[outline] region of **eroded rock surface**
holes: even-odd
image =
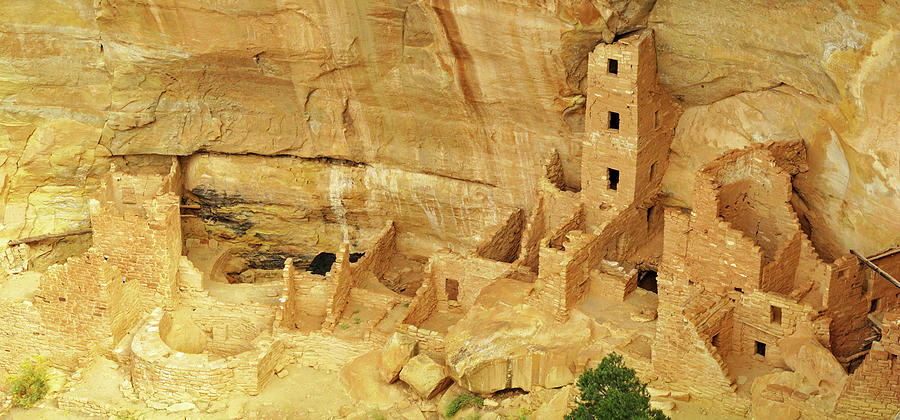
[[[564,325],[554,321],[553,316],[528,305],[509,306],[498,304],[488,309],[483,306],[476,306],[458,323],[449,329],[446,340],[446,353],[451,376],[465,388],[477,393],[487,393],[509,388],[533,389],[538,386],[548,388],[557,387],[572,383],[575,377],[575,359],[577,354],[588,342],[591,337],[591,319],[576,311]]]
[[[811,1],[770,8],[767,2],[607,0],[513,1],[332,1],[171,2],[11,0],[0,5],[0,202],[4,207],[0,237],[11,238],[87,227],[87,201],[111,161],[152,162],[152,154],[185,156],[200,152],[222,153],[219,166],[234,175],[279,165],[282,154],[315,160],[320,172],[346,173],[346,163],[399,193],[384,202],[417,208],[428,223],[412,234],[439,238],[439,246],[470,247],[445,238],[467,236],[469,214],[530,207],[541,162],[553,147],[561,153],[567,184],[578,185],[587,52],[597,43],[646,25],[657,31],[661,82],[689,107],[678,127],[671,170],[666,183],[676,200],[691,204],[682,187],[701,161],[728,148],[771,139],[802,138],[810,148],[811,169],[796,180],[798,193],[811,212],[810,223],[824,232],[821,242],[873,252],[896,242],[897,220],[885,217],[900,205],[897,106],[897,49],[897,5],[885,3]],[[245,203],[247,210],[265,214],[249,222],[260,229],[227,238],[248,247],[278,243],[264,232],[273,221],[308,221],[303,206],[267,194]],[[302,240],[340,234],[341,211],[328,206],[322,210],[322,235],[305,235]],[[209,209],[216,217],[204,219],[212,231],[220,233],[235,223],[222,203]],[[327,186],[331,177],[303,177],[311,189],[342,198]],[[252,181],[268,189],[278,182],[261,175]],[[221,197],[231,187],[218,184],[206,196]],[[383,205],[362,210],[361,216],[381,216]],[[253,196],[252,188],[240,182],[238,192]]]

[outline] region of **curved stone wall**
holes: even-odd
[[[187,401],[210,401],[220,398],[234,390],[254,395],[258,394],[272,376],[275,365],[283,353],[284,345],[279,341],[274,341],[269,334],[264,333],[253,341],[253,349],[230,357],[215,358],[206,353],[190,354],[177,351],[168,346],[160,337],[160,322],[164,316],[163,310],[158,308],[148,318],[147,322],[139,329],[132,343],[133,361],[131,370],[133,386],[143,400],[170,404]]]

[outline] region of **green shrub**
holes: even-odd
[[[528,409],[524,407],[520,407],[518,417],[515,417],[515,420],[526,420],[528,419],[528,415],[531,414],[531,410]]]
[[[18,374],[8,375],[5,380],[8,391],[12,394],[14,405],[24,408],[30,408],[39,400],[45,396],[48,390],[49,375],[48,364],[46,360],[40,356],[36,356],[24,360],[20,367]]]
[[[349,329],[350,325],[346,323],[343,323],[338,326],[343,330]]]
[[[646,389],[647,385],[638,379],[634,370],[625,366],[621,356],[613,352],[606,356],[596,368],[588,370],[579,377],[576,384],[580,391],[577,407],[565,416],[566,420],[616,420],[620,419],[641,420],[662,420],[669,419],[660,410],[650,408],[650,398]]]
[[[354,324],[360,324],[361,320],[359,317],[354,317],[353,320]]]
[[[446,418],[451,418],[459,411],[468,407],[476,407],[480,408],[483,407],[484,399],[476,395],[469,393],[465,393],[456,397],[449,403],[445,409],[444,416]]]

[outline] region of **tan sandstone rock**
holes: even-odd
[[[382,380],[388,383],[392,383],[398,379],[400,372],[406,364],[416,353],[418,344],[415,339],[403,334],[394,333],[386,344],[381,354],[380,373]]]
[[[409,360],[400,372],[399,376],[403,381],[409,385],[424,399],[431,399],[452,383],[452,379],[449,376],[445,367],[439,364],[425,354],[420,354]]]
[[[799,330],[792,335],[780,340],[778,344],[781,350],[781,354],[788,367],[803,377],[806,383],[820,388],[836,396],[841,390],[847,378],[846,372],[831,352],[823,346],[812,336],[812,332],[808,330]]]
[[[551,315],[524,304],[515,306],[496,305],[488,309],[483,306],[476,306],[460,321],[449,330],[445,342],[448,365],[452,376],[463,387],[477,393],[490,393],[510,387],[531,390],[537,387],[554,388],[572,383],[575,378],[575,360],[578,353],[588,342],[591,332],[591,321],[585,315],[574,311],[567,322],[559,323]]]

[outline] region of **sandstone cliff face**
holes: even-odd
[[[398,217],[404,246],[468,248],[478,242],[481,227],[501,221],[515,208],[530,209],[542,160],[554,148],[561,152],[569,184],[578,186],[586,53],[597,43],[644,25],[657,30],[661,79],[689,108],[679,124],[667,184],[674,200],[690,205],[687,179],[700,164],[723,150],[773,138],[802,138],[810,146],[811,170],[796,179],[798,194],[811,210],[810,224],[826,233],[821,242],[873,251],[897,241],[898,220],[886,217],[900,206],[900,162],[896,73],[899,36],[889,25],[898,18],[898,3],[812,1],[772,7],[767,2],[610,0],[396,0],[234,1],[13,0],[0,3],[0,198],[3,206],[1,238],[62,231],[87,225],[87,199],[112,160],[152,161],[151,154],[184,156],[187,185],[206,207],[201,215],[212,232],[245,247],[306,255],[335,245],[347,234],[362,250],[385,219]]]

